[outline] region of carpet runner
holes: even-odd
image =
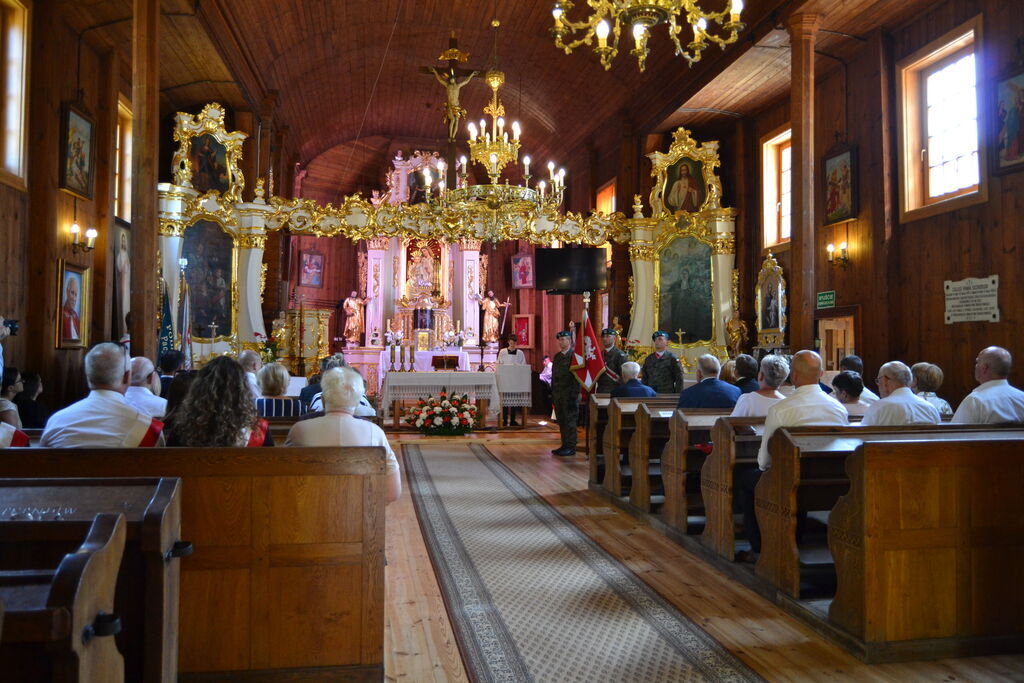
[[[761,681],[760,677],[543,500],[483,446],[446,444],[440,445],[403,445],[408,478],[420,522],[470,679],[480,681]]]

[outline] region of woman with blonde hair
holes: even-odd
[[[325,411],[323,416],[299,421],[291,428],[285,442],[285,446],[332,446],[355,447],[379,446],[384,448],[386,455],[386,471],[387,475],[386,502],[397,500],[401,493],[401,476],[397,459],[389,444],[386,436],[381,428],[371,422],[355,417],[354,412],[364,392],[364,382],[359,373],[348,367],[339,367],[326,370],[321,381],[322,397]]]
[[[304,405],[300,398],[286,396],[290,376],[284,366],[273,361],[263,366],[257,373],[257,383],[262,395],[256,399],[256,405],[259,415],[263,417],[297,417],[302,414]]]
[[[934,364],[925,362],[919,362],[910,367],[913,379],[911,389],[920,397],[937,408],[941,416],[945,417],[952,416],[954,411],[946,400],[937,396],[936,392],[943,383],[944,375],[940,367]]]

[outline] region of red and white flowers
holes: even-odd
[[[449,394],[444,387],[438,395],[420,400],[406,411],[405,422],[414,426],[426,435],[463,435],[472,431],[476,422],[477,409],[466,394]]]

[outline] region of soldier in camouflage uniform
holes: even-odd
[[[557,332],[556,338],[559,345],[559,352],[554,355],[552,363],[552,379],[551,383],[553,402],[561,436],[561,448],[552,450],[552,454],[562,456],[574,456],[577,443],[577,424],[579,408],[579,398],[581,387],[578,380],[571,369],[573,363],[572,338],[570,331]]]
[[[621,384],[621,367],[628,359],[624,351],[617,346],[618,336],[616,330],[609,328],[604,328],[601,333],[602,349],[605,367],[604,372],[598,377],[596,393],[610,393],[612,389]]]
[[[683,384],[682,371],[678,359],[667,349],[668,341],[668,333],[658,330],[651,336],[656,350],[645,358],[642,368],[642,379],[644,383],[652,388],[658,393],[678,393],[682,390]]]

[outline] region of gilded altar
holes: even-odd
[[[302,308],[288,309],[285,313],[285,323],[282,329],[282,339],[280,343],[281,358],[291,375],[300,375],[300,360],[304,361],[304,374],[308,376],[319,371],[319,360],[330,355],[330,345],[329,324],[333,309]]]

